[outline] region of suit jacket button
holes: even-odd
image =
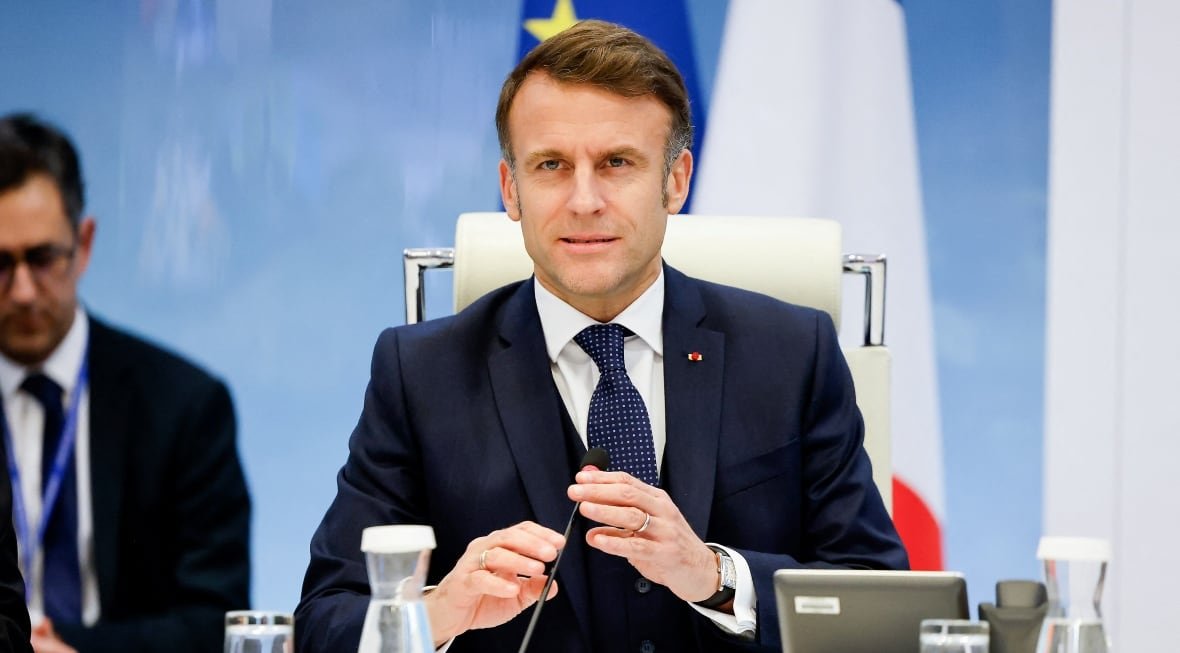
[[[655,653],[656,647],[654,643],[650,640],[643,640],[641,644],[639,649],[640,653]]]
[[[634,582],[634,587],[637,592],[641,594],[646,594],[652,590],[652,582],[645,578],[641,577]]]

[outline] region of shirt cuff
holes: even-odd
[[[725,551],[734,562],[737,578],[732,615],[727,613],[702,607],[694,603],[688,603],[692,608],[712,621],[722,630],[732,635],[749,637],[755,634],[757,625],[756,616],[756,599],[751,572],[748,563],[741,554],[728,547],[713,543],[708,543],[709,546],[715,546]]]

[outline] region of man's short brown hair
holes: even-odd
[[[84,186],[78,154],[69,138],[61,129],[30,114],[22,113],[0,116],[0,194],[19,188],[35,175],[40,174],[48,176],[61,196],[63,207],[72,228],[77,230],[84,210]]]
[[[688,96],[681,74],[666,54],[646,38],[622,26],[599,20],[585,20],[544,41],[527,54],[506,79],[502,87],[496,113],[496,123],[502,155],[511,168],[515,165],[508,123],[508,115],[515,96],[529,75],[535,72],[542,72],[558,82],[569,84],[589,84],[624,97],[654,96],[670,110],[671,122],[665,150],[665,170],[669,169],[681,151],[692,146],[693,134]]]

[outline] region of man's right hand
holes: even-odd
[[[490,628],[505,623],[537,601],[546,581],[544,573],[546,563],[554,560],[565,542],[561,534],[532,522],[526,521],[473,540],[454,567],[424,599],[436,648],[470,629]],[[553,583],[548,599],[557,594],[557,584]]]
[[[48,617],[44,617],[40,623],[31,632],[31,644],[35,653],[77,653],[76,649],[63,642],[55,631],[51,621]]]

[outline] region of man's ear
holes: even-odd
[[[501,159],[499,166],[499,179],[502,202],[508,215],[513,221],[520,221],[519,201],[516,184],[511,166],[505,160]]]
[[[669,214],[676,214],[683,208],[688,196],[693,168],[693,157],[691,151],[687,148],[682,150],[670,168],[668,176],[665,182],[665,193],[666,201],[665,206]]]
[[[77,248],[75,254],[75,278],[80,278],[87,268],[89,262],[96,230],[96,220],[91,216],[86,216],[80,222],[77,229]]]

